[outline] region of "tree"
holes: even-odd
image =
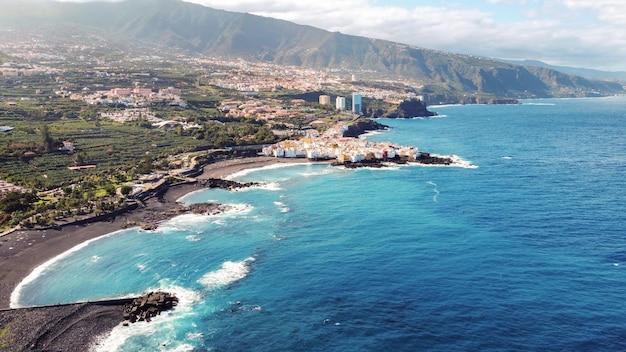
[[[128,185],[122,185],[120,189],[120,193],[125,196],[128,196],[132,191],[132,187]]]
[[[145,158],[140,161],[137,165],[137,172],[140,174],[148,174],[152,172],[153,168],[153,159],[148,156],[145,157]]]
[[[54,150],[55,144],[55,143],[49,132],[49,129],[47,125],[43,125],[41,129],[41,131],[43,142],[44,148],[46,152],[50,152]]]
[[[6,193],[4,197],[0,201],[0,211],[4,213],[12,213],[18,211],[23,211],[28,209],[38,199],[36,195],[30,192],[24,193],[13,191]]]

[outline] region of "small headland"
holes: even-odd
[[[168,220],[176,216],[186,214],[215,215],[222,213],[229,210],[231,206],[214,203],[199,203],[188,205],[184,205],[180,203],[167,202],[163,196],[170,188],[175,188],[178,186],[171,186],[163,189],[162,193],[155,194],[152,204],[148,204],[148,200],[140,200],[145,210],[140,217],[126,220],[125,227],[131,227],[138,226],[145,230],[155,230],[161,222]],[[218,188],[231,191],[235,190],[259,185],[259,183],[253,182],[240,183],[235,181],[216,178],[210,178],[203,180],[198,180],[193,182],[177,185],[180,186],[192,186],[198,188]],[[168,206],[162,206],[156,205],[153,203],[160,203]]]
[[[342,162],[338,161],[331,162],[331,166],[342,166],[351,169],[366,167],[373,168],[382,168],[395,165],[419,164],[430,165],[451,165],[455,162],[451,158],[447,157],[434,156],[426,152],[422,152],[421,155],[415,157],[415,158],[397,155],[393,158],[381,159],[367,159],[355,162],[348,160]]]

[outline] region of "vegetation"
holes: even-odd
[[[29,226],[53,224],[58,219],[105,212],[124,206],[122,199],[133,191],[126,183],[139,175],[170,167],[172,156],[198,150],[275,142],[277,138],[265,123],[249,118],[233,118],[225,116],[217,107],[222,99],[230,96],[227,91],[208,89],[189,89],[190,94],[184,98],[188,103],[186,107],[157,103],[151,104],[150,109],[159,118],[186,122],[198,127],[185,129],[180,125],[174,128],[157,128],[147,121],[138,120],[122,123],[99,117],[101,112],[120,111],[125,108],[107,106],[91,105],[54,93],[54,77],[40,75],[10,79],[0,77],[0,126],[12,126],[12,130],[0,133],[0,179],[28,189],[26,193],[10,192],[0,199],[0,228],[19,224]],[[159,85],[171,86],[188,85],[195,80],[185,72],[177,75],[167,70],[167,74],[154,72],[136,79],[139,84],[150,82],[157,74]],[[132,83],[114,74],[110,79],[96,78],[99,85],[111,87]],[[63,76],[84,79],[83,85],[94,85],[89,80],[93,75],[79,69],[67,71]],[[222,95],[205,94],[211,91]]]
[[[496,98],[569,97],[602,94],[606,95],[623,94],[624,90],[621,85],[615,82],[582,79],[572,75],[563,74],[551,69],[518,65],[467,55],[455,54],[409,46],[392,42],[330,32],[320,29],[253,15],[218,10],[178,1],[163,0],[155,7],[153,1],[139,1],[114,4],[95,2],[75,4],[53,2],[44,4],[14,2],[0,13],[0,21],[7,26],[29,26],[35,29],[50,25],[50,33],[89,32],[99,37],[117,39],[121,34],[131,43],[143,42],[211,56],[243,57],[253,60],[321,69],[347,69],[366,73],[375,71],[378,75],[409,78],[425,84],[432,84],[459,98],[467,94],[492,95]],[[185,71],[179,67],[162,62],[159,67],[177,74]],[[115,53],[107,53],[108,57],[115,57]]]

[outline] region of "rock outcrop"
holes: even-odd
[[[425,117],[436,116],[437,114],[428,110],[425,103],[422,101],[414,98],[414,99],[403,101],[398,107],[398,108],[384,115],[384,117],[389,118],[406,118]]]
[[[347,126],[348,128],[343,134],[344,137],[356,137],[369,131],[382,130],[388,129],[389,127],[367,118],[359,118],[352,123]]]
[[[242,183],[230,180],[221,179],[215,178],[210,178],[200,183],[205,187],[212,188],[218,188],[228,190],[232,190],[250,187],[260,185],[256,182],[250,182]]]
[[[133,302],[124,306],[123,313],[123,318],[130,323],[134,323],[137,321],[145,321],[150,322],[153,317],[159,315],[164,311],[169,310],[178,305],[178,298],[170,293],[157,291],[158,292],[151,292],[133,300]],[[125,326],[129,324],[125,322]]]

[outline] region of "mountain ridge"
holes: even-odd
[[[622,86],[615,82],[594,80],[567,74],[548,68],[519,65],[467,55],[447,53],[384,40],[353,36],[266,17],[214,9],[177,0],[128,0],[120,2],[57,3],[53,2],[41,3],[31,12],[32,3],[19,3],[0,15],[5,24],[53,26],[61,23],[90,28],[113,39],[128,41],[144,41],[181,49],[189,52],[212,56],[238,58],[319,69],[339,68],[357,71],[375,71],[381,75],[410,78],[420,81],[423,85],[436,87],[452,93],[483,94],[513,98],[594,96],[624,93]]]
[[[580,67],[576,67],[552,65],[538,60],[518,60],[496,59],[496,60],[509,63],[516,65],[531,66],[544,68],[548,68],[553,70],[572,75],[579,76],[590,79],[607,80],[619,81],[626,82],[626,71],[605,71]]]

